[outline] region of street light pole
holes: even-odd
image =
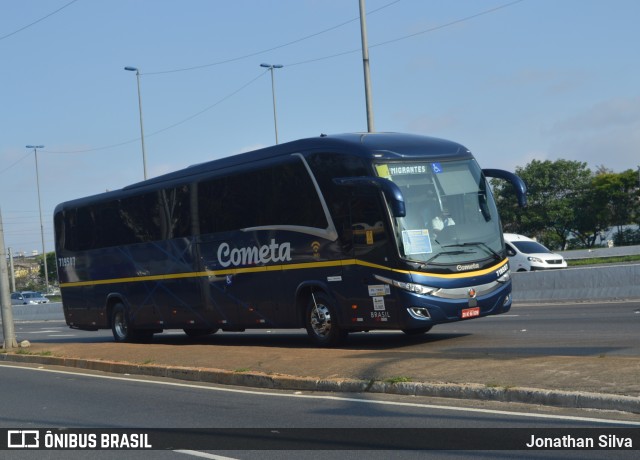
[[[0,343],[0,347],[6,350],[17,347],[13,317],[13,311],[11,306],[11,302],[5,253],[4,234],[1,212],[0,212],[0,316],[2,324],[3,340],[5,341]]]
[[[374,120],[372,103],[371,88],[368,47],[366,20],[366,14],[364,0],[360,0],[359,3],[360,15],[362,48],[365,88],[366,108],[368,132],[374,132]]]
[[[136,72],[139,109],[140,126],[141,136],[142,155],[143,161],[143,169],[144,179],[147,180],[147,175],[146,156],[144,135],[142,107],[140,85],[140,73],[138,68],[128,66],[123,68],[124,70]]]
[[[273,105],[274,119],[275,135],[275,143],[278,144],[278,133],[277,124],[276,105],[276,101],[274,81],[274,74],[273,72],[274,68],[282,68],[284,65],[276,64],[273,65],[264,63],[259,66],[270,69],[271,75],[272,91]]]
[[[36,175],[37,191],[38,197],[39,215],[41,235],[42,250],[44,267],[45,283],[46,293],[50,292],[49,291],[49,286],[48,271],[45,244],[43,223],[41,203],[41,197],[39,179],[38,158],[37,154],[37,150],[45,147],[42,145],[27,145],[26,148],[33,149],[35,158]]]

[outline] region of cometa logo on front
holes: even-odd
[[[291,260],[291,245],[288,241],[281,244],[276,243],[275,239],[271,239],[271,243],[267,245],[235,248],[231,249],[229,243],[223,243],[218,247],[217,256],[219,264],[223,267],[247,265],[252,265],[265,264],[289,261]]]
[[[479,264],[475,263],[471,264],[465,265],[457,265],[456,269],[458,270],[456,271],[466,271],[478,269],[480,268]]]

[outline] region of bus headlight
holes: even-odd
[[[497,282],[504,284],[510,280],[510,272],[508,271],[501,276],[497,279]]]
[[[395,280],[378,275],[374,275],[375,278],[380,281],[398,288],[414,293],[424,295],[429,295],[434,293],[440,290],[439,288],[432,287],[415,283],[407,282],[403,282]]]

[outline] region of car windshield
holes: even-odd
[[[551,253],[551,251],[544,246],[536,242],[532,241],[516,241],[511,243],[521,252],[525,254],[546,253]]]
[[[400,255],[405,259],[427,265],[447,265],[477,262],[500,258],[503,250],[500,224],[496,206],[482,171],[473,159],[459,161],[439,162],[384,163],[376,166],[377,174],[394,182],[403,193],[407,216],[395,219],[396,233]]]

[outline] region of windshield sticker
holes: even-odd
[[[432,163],[432,171],[436,174],[438,174],[442,172],[443,171],[440,163],[436,162],[437,163]]]
[[[416,165],[388,166],[390,174],[394,176],[403,175],[407,175],[422,174],[426,173],[427,169],[424,164],[420,164]]]
[[[418,230],[402,230],[402,238],[404,246],[404,251],[406,255],[419,254],[429,254],[433,252],[428,228]]]
[[[391,177],[391,172],[390,174],[388,165],[384,164],[380,164],[375,166],[379,177],[390,179]]]

